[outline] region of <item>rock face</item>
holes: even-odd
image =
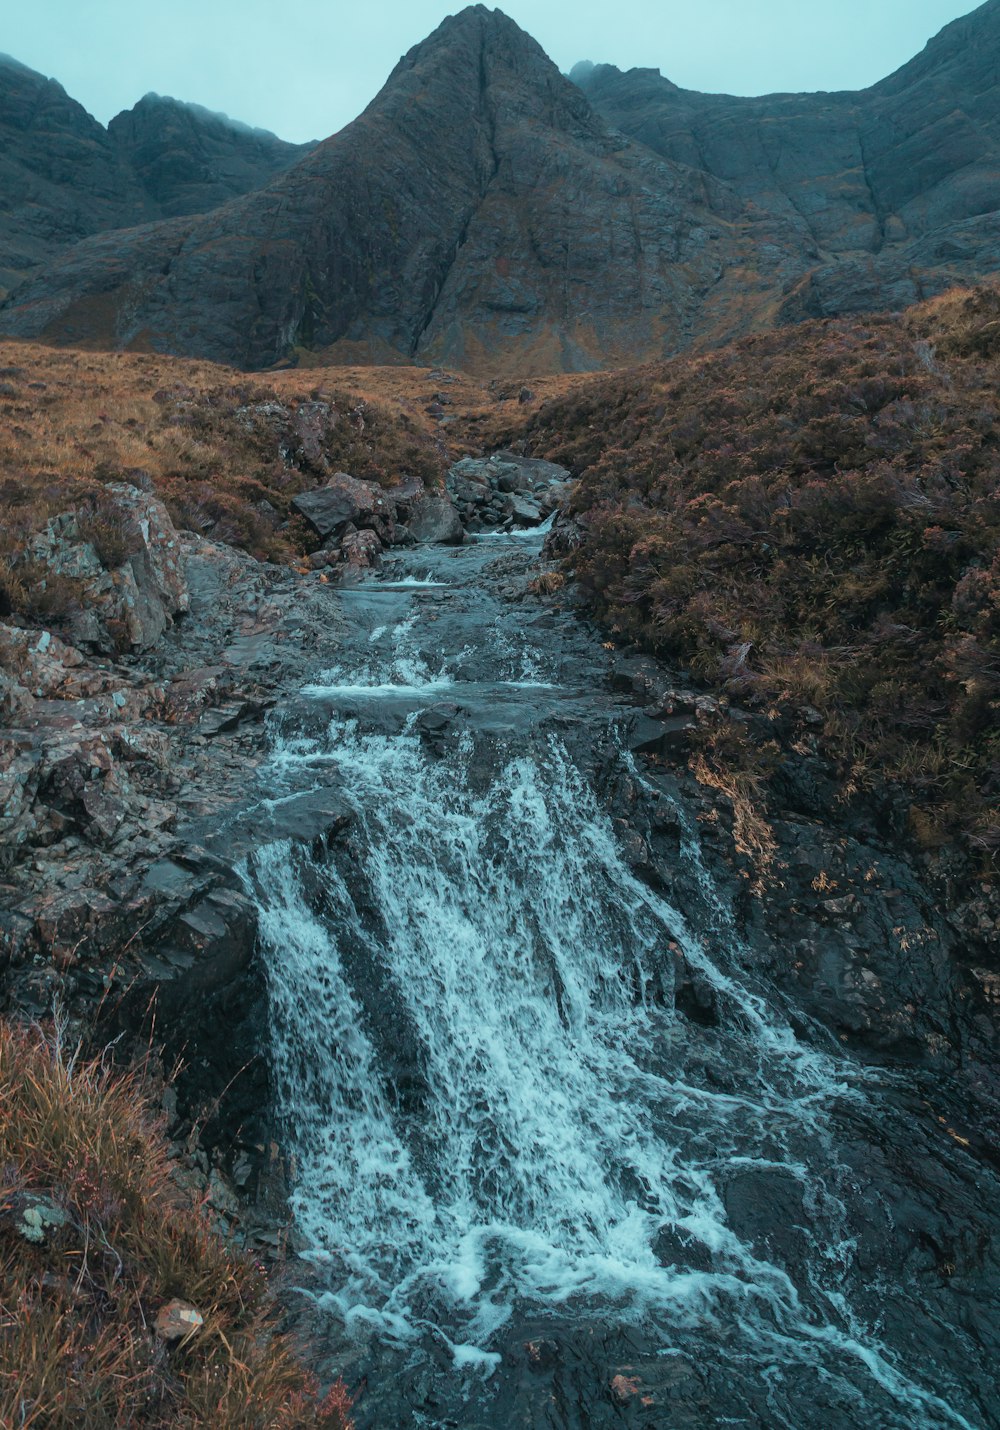
[[[62,250],[90,235],[183,214],[205,211],[266,183],[312,147],[286,144],[265,131],[253,130],[203,109],[151,94],[117,117],[106,130],[55,82],[0,54],[0,294],[8,290]]]
[[[654,71],[581,66],[570,84],[512,20],[481,5],[461,11],[402,59],[383,90],[359,119],[285,170],[296,155],[270,137],[222,127],[216,117],[150,97],[103,132],[53,86],[49,98],[88,157],[103,205],[66,226],[63,241],[112,223],[171,215],[126,236],[99,235],[79,244],[11,296],[0,313],[0,330],[50,340],[153,348],[259,368],[304,348],[323,350],[332,361],[432,361],[483,371],[583,370],[662,355],[803,316],[901,306],[1000,265],[997,66],[1000,61],[1000,0],[990,1],[952,25],[901,71],[866,92],[740,99],[682,92]],[[245,190],[201,218],[182,216]],[[40,194],[42,216],[54,190]]]
[[[256,915],[234,866],[250,844],[266,837],[311,841],[335,838],[346,822],[340,803],[315,796],[279,810],[268,824],[253,810],[240,821],[234,814],[260,746],[264,712],[280,689],[298,690],[317,659],[331,661],[339,641],[340,617],[328,587],[288,569],[264,566],[231,548],[172,530],[159,503],[130,487],[111,495],[128,505],[142,549],[143,590],[175,618],[153,639],[115,647],[112,659],[98,643],[64,639],[47,630],[0,623],[0,1013],[44,1019],[58,999],[76,1025],[106,1041],[119,1033],[142,1040],[154,1023],[173,1057],[183,1050],[187,1068],[178,1085],[181,1114],[191,1123],[209,1114],[208,1141],[238,1129],[252,1160],[267,1141],[268,1073],[261,1056],[265,991],[256,956]],[[58,524],[57,552],[86,566],[97,560],[94,547]],[[127,589],[100,567],[109,603]]]
[[[905,306],[959,281],[994,270],[1000,262],[1000,187],[996,181],[1000,149],[1000,99],[996,83],[1000,44],[1000,3],[992,0],[946,27],[921,54],[889,78],[866,91],[739,98],[683,91],[651,68],[622,72],[612,66],[578,66],[573,75],[598,112],[616,129],[675,163],[690,166],[722,184],[729,206],[735,197],[742,208],[741,223],[754,239],[784,320]]]

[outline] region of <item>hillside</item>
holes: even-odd
[[[185,354],[257,370],[310,355],[328,363],[442,363],[471,372],[513,375],[594,370],[722,344],[741,334],[812,316],[899,308],[1000,267],[998,159],[1000,8],[992,0],[947,29],[899,73],[860,94],[775,96],[756,101],[686,93],[653,71],[580,70],[573,85],[512,20],[479,4],[451,17],[400,61],[381,92],[355,122],[278,173],[292,158],[242,134],[239,159],[216,153],[209,119],[144,101],[110,136],[132,136],[131,168],[144,216],[171,216],[125,233],[94,232],[33,274],[0,306],[0,330],[57,343]],[[190,171],[195,118],[206,157],[204,177]]]
[[[898,317],[813,322],[745,340],[723,351],[602,379],[546,406],[528,425],[528,448],[583,474],[575,505],[579,544],[569,559],[587,596],[618,638],[671,658],[716,691],[765,716],[750,746],[729,753],[767,775],[769,738],[787,745],[798,739],[838,761],[842,799],[894,782],[913,831],[928,848],[964,835],[987,868],[1000,843],[996,813],[1000,782],[1000,499],[996,391],[1000,373],[1000,291],[953,292]]]

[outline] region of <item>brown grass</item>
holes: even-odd
[[[324,1399],[275,1328],[275,1314],[262,1270],[225,1247],[199,1208],[182,1201],[172,1182],[165,1143],[135,1077],[109,1071],[98,1062],[79,1062],[43,1032],[0,1025],[0,1424],[52,1430],[106,1430],[110,1426],[203,1427],[218,1430],[349,1430],[349,1401],[342,1385],[336,1385]],[[174,1297],[195,1305],[205,1324],[187,1343],[168,1348],[152,1330],[158,1310]],[[41,1245],[25,1240],[16,1228],[25,1196],[44,1197],[66,1217]]]
[[[902,315],[811,322],[744,339],[724,350],[602,377],[544,406],[519,429],[534,454],[562,462],[583,477],[574,503],[583,536],[570,560],[583,589],[613,631],[677,662],[699,679],[752,707],[777,707],[789,726],[806,724],[842,770],[845,798],[888,778],[923,809],[935,808],[935,826],[985,854],[992,873],[998,869],[995,809],[1000,791],[1000,436],[996,398],[1000,377],[1000,286],[953,291]]]
[[[527,402],[518,383],[488,382],[423,368],[302,368],[249,376],[208,362],[158,356],[54,349],[35,343],[1,342],[0,361],[0,619],[11,611],[32,620],[53,620],[77,598],[73,584],[43,581],[26,551],[31,539],[53,516],[75,512],[109,571],[129,555],[133,536],[109,515],[105,485],[125,480],[160,496],[178,526],[239,547],[262,559],[290,562],[315,547],[313,536],[291,510],[292,498],[339,470],[387,485],[414,474],[431,488],[441,483],[448,465],[459,456],[491,448],[514,419],[535,413],[548,398],[569,392],[580,379],[557,378],[539,380]],[[303,444],[296,424],[314,422],[317,402],[331,410],[320,422],[318,447]]]

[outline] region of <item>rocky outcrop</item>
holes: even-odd
[[[946,29],[913,63],[864,93],[735,98],[682,92],[656,71],[582,67],[571,85],[535,43],[502,13],[476,5],[451,18],[401,60],[381,93],[358,120],[280,173],[291,154],[268,139],[220,131],[213,118],[150,98],[112,128],[129,153],[146,214],[180,215],[274,172],[273,182],[208,213],[80,244],[12,296],[0,313],[3,331],[56,341],[148,346],[258,368],[315,348],[337,361],[440,361],[472,371],[586,370],[723,342],[741,333],[806,316],[900,307],[1000,266],[1000,191],[996,180],[1000,119],[995,76],[1000,49],[1000,7],[990,1]],[[194,155],[204,155],[204,179],[193,172]]]
[[[131,514],[141,547],[119,571],[140,567],[147,604],[173,620],[110,652],[99,641],[74,643],[45,629],[0,624],[0,1011],[38,1019],[58,1010],[87,1038],[117,1038],[126,1054],[151,1037],[185,1065],[171,1107],[172,1119],[210,1145],[223,1141],[256,1168],[267,1160],[268,1073],[263,1057],[264,987],[256,959],[256,919],[235,866],[260,834],[308,841],[335,836],[344,824],[343,808],[318,798],[274,815],[265,829],[260,818],[226,823],[245,791],[247,771],[260,756],[264,713],[279,691],[297,688],[314,659],[332,659],[340,621],[325,585],[288,569],[263,566],[231,548],[172,530],[159,503],[132,488],[109,489]],[[94,608],[103,630],[131,588],[102,571],[83,578],[97,583]],[[64,519],[56,522],[56,553],[88,571],[93,558]]]
[[[163,504],[149,494],[127,484],[109,484],[105,489],[105,499],[95,512],[57,515],[28,543],[28,554],[39,594],[56,581],[70,587],[74,596],[67,627],[75,641],[106,653],[151,647],[176,618],[188,610],[188,595],[181,562],[178,536]]]
[[[348,575],[377,565],[386,549],[411,543],[461,545],[470,533],[538,527],[565,504],[574,486],[567,470],[553,463],[502,452],[487,458],[463,458],[448,470],[445,492],[425,489],[419,481],[405,480],[387,488],[337,472],[325,485],[297,495],[290,504],[321,540],[320,549],[308,558],[313,569]]]

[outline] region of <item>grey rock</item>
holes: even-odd
[[[544,518],[541,508],[537,502],[528,496],[516,495],[513,499],[511,507],[511,513],[517,524],[529,526],[540,524]]]
[[[453,503],[446,497],[427,496],[413,506],[408,525],[409,534],[415,542],[425,544],[440,544],[457,545],[463,542],[465,533],[459,513]]]
[[[342,534],[349,523],[359,528],[369,525],[375,517],[390,518],[393,506],[377,484],[355,478],[345,473],[337,473],[324,487],[297,495],[292,502],[293,508],[302,515],[321,538],[325,539]]]

